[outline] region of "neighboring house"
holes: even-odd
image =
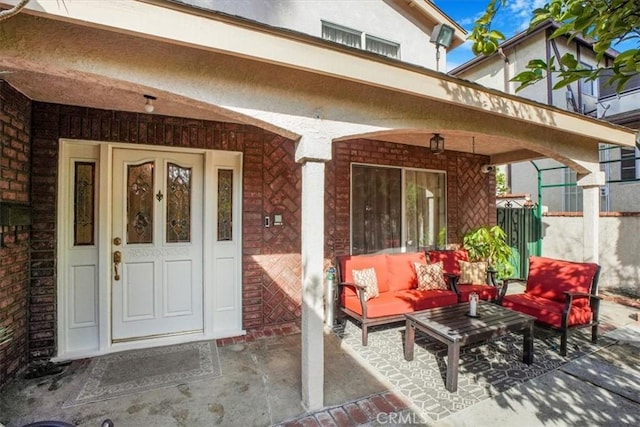
[[[597,234],[597,204],[601,175],[597,167],[599,142],[633,147],[636,134],[626,129],[495,91],[429,69],[298,32],[205,9],[166,0],[99,2],[68,0],[61,2],[30,2],[22,13],[1,23],[0,90],[1,184],[0,324],[14,329],[14,339],[0,348],[0,384],[31,361],[53,357],[77,358],[142,347],[229,337],[299,322],[302,330],[302,401],[309,410],[323,405],[323,269],[339,254],[413,250],[434,245],[439,234],[451,245],[460,244],[463,233],[476,226],[496,223],[495,180],[482,166],[549,156],[570,165],[584,176],[584,235]],[[439,13],[429,1],[363,1],[363,6],[387,7],[427,33],[432,23],[426,15]],[[593,246],[585,246],[584,259],[597,260],[597,235]],[[354,19],[337,22],[341,26],[364,29]]]
[[[605,172],[607,184],[601,189],[601,211],[608,212],[640,212],[640,147],[617,147],[604,144],[601,148],[601,162],[602,168]],[[618,94],[603,78],[599,82],[599,88],[598,117],[604,120],[640,131],[640,73],[629,80],[622,91]]]
[[[479,56],[451,71],[451,75],[513,94],[519,84],[509,80],[524,70],[530,60],[539,58],[548,60],[552,56],[559,58],[569,51],[586,69],[597,66],[591,43],[579,37],[570,41],[564,36],[548,41],[548,37],[559,25],[548,20],[532,31],[525,31],[505,41],[497,53],[487,57]],[[552,90],[556,80],[552,77],[519,91],[518,95],[543,103],[638,129],[638,117],[640,113],[640,86],[638,78],[632,79],[619,96],[601,79],[597,81],[579,81],[560,89]],[[542,170],[542,205],[550,211],[582,211],[582,192],[576,185],[576,172],[556,161],[542,158],[533,162],[513,163],[506,168],[508,184],[512,193],[530,193],[534,201],[538,202],[538,170]],[[640,176],[636,168],[638,153],[637,147],[621,148],[603,144],[601,152],[602,168],[605,172],[608,184],[601,189],[601,211],[640,211]],[[605,65],[613,59],[616,53],[612,51],[605,54]]]

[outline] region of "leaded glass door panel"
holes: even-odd
[[[203,217],[203,155],[194,154],[114,149],[113,162],[113,217],[111,266],[112,270],[112,338],[113,342],[203,331],[202,233]]]

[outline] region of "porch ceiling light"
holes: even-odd
[[[151,113],[155,110],[154,109],[153,101],[157,99],[155,96],[144,94],[143,96],[146,100],[144,107],[144,109],[147,113]]]
[[[444,151],[444,138],[438,133],[434,133],[430,140],[430,148],[431,152],[437,155],[443,153]]]
[[[440,23],[434,27],[430,38],[430,42],[436,45],[436,71],[439,71],[439,64],[440,54],[439,49],[441,46],[448,50],[453,40],[453,36],[455,31],[453,27],[442,23]]]

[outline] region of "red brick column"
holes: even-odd
[[[13,332],[12,340],[0,347],[0,386],[15,375],[17,371],[28,363],[28,320],[29,245],[30,231],[28,226],[12,227],[1,227],[2,233],[0,251],[0,326],[10,328]],[[0,203],[11,203],[29,204],[30,139],[31,101],[4,82],[0,81]]]

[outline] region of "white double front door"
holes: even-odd
[[[203,245],[202,234],[203,212],[203,155],[193,154],[116,149],[113,156],[112,255],[113,270],[112,281],[112,337],[114,342],[129,339],[199,331],[203,331]]]
[[[58,357],[70,357],[100,354],[132,346],[136,347],[196,339],[215,338],[242,334],[241,251],[241,169],[242,153],[206,150],[169,150],[163,148],[62,140],[60,153],[58,195]]]

